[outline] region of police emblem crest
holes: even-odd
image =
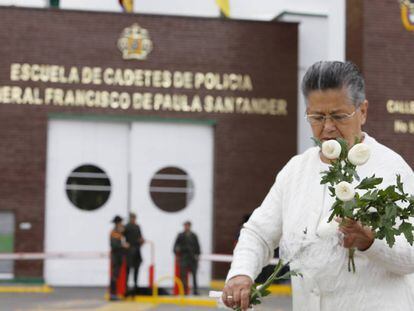
[[[141,27],[135,22],[133,25],[124,29],[117,43],[118,47],[122,54],[123,59],[130,59],[145,60],[151,51],[153,46],[147,30]]]
[[[414,1],[412,0],[400,0],[401,14],[401,19],[404,26],[408,31],[414,31]]]

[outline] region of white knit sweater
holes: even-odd
[[[305,272],[303,277],[292,277],[293,293],[293,311],[405,311],[414,310],[414,296],[411,286],[413,276],[408,274],[414,273],[414,248],[407,243],[403,237],[398,237],[395,246],[391,248],[382,240],[375,240],[371,247],[363,252],[357,251],[355,256],[356,274],[348,272],[346,265],[337,269],[337,275],[331,275],[329,279],[307,276]],[[319,155],[319,148],[314,147],[300,155],[293,157],[279,173],[274,184],[260,207],[256,209],[249,220],[242,229],[239,240],[234,252],[234,258],[227,279],[237,275],[246,275],[254,279],[269,261],[282,238],[297,235],[305,230],[309,236],[314,235],[326,210],[323,211],[326,192],[320,183],[321,161]],[[378,142],[366,134],[364,142],[371,146],[371,157],[366,164],[357,168],[361,179],[374,174],[378,177],[383,177],[385,181],[379,186],[384,188],[389,184],[395,184],[395,175],[400,173],[406,192],[414,194],[414,175],[412,170],[398,154]],[[326,291],[327,283],[335,279],[336,291]],[[302,271],[300,266],[294,268]],[[324,256],[331,256],[327,252]]]

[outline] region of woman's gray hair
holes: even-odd
[[[314,64],[308,69],[303,78],[301,89],[306,101],[307,101],[308,95],[313,91],[322,91],[330,89],[340,89],[345,88],[347,89],[349,98],[357,108],[365,99],[365,82],[357,66],[351,62],[329,61],[321,61]]]

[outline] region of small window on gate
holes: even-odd
[[[67,179],[66,184],[66,192],[69,199],[73,204],[73,205],[82,210],[91,211],[98,209],[106,203],[111,193],[111,183],[107,174],[100,168],[94,165],[82,165],[73,170]]]
[[[194,195],[194,185],[192,180],[188,174],[183,170],[177,167],[165,167],[156,172],[152,178],[150,185],[150,195],[155,205],[162,210],[168,212],[176,212],[182,210],[188,206]]]

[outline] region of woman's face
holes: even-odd
[[[322,141],[339,138],[343,138],[347,141],[349,146],[353,145],[356,138],[362,139],[362,126],[366,123],[368,104],[366,100],[356,109],[349,98],[346,89],[330,89],[328,90],[310,92],[307,98],[307,109],[306,113],[309,115],[326,116],[349,116],[339,121],[339,117],[326,119],[322,122],[310,122],[314,138],[315,137]]]

